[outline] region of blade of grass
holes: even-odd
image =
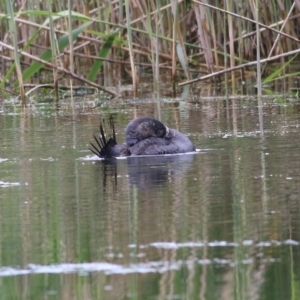
[[[34,63],[23,72],[23,80],[25,81],[29,79],[45,65],[41,63],[36,61]],[[60,51],[67,47],[69,44],[69,38],[68,34],[66,34],[61,37],[57,40],[58,46]],[[88,26],[89,26],[94,22],[88,22],[72,31],[72,36],[74,41],[75,40],[81,32],[85,30]],[[51,50],[46,50],[40,57],[42,60],[49,61],[53,58]]]
[[[179,83],[178,85],[181,86],[188,84],[190,84],[203,80],[208,79],[212,77],[218,76],[222,74],[243,68],[255,65],[257,64],[257,61],[256,60],[240,65],[236,66],[233,68],[228,68],[224,70],[219,71],[211,74],[202,76],[191,80]],[[262,59],[260,62],[261,64],[267,62],[274,60],[276,60],[283,57],[300,53],[300,49],[297,49],[292,51],[278,55],[266,59]],[[1,45],[1,41],[0,43]]]
[[[47,0],[47,5],[49,13],[48,14],[49,23],[50,33],[50,40],[52,56],[53,57],[55,61],[54,63],[57,64],[58,62],[58,48],[57,41],[55,33],[53,21],[52,16],[52,0],[48,1]],[[59,101],[58,82],[58,74],[57,69],[53,69],[53,74],[54,88],[56,103],[60,102]]]
[[[185,75],[187,79],[190,79],[189,71],[188,66],[187,58],[183,48],[181,44],[177,44],[176,48],[177,52],[177,55],[179,59],[181,65],[184,71]]]
[[[43,16],[48,17],[48,11],[34,10],[28,10],[22,12],[22,15],[26,16],[27,15],[32,15]],[[92,19],[88,17],[83,14],[73,11],[71,11],[72,16],[80,21],[84,22],[93,21]],[[64,10],[66,11],[54,12],[52,14],[53,21],[54,20],[64,17],[62,18],[68,17],[70,12],[69,10]],[[49,21],[49,19],[46,19],[43,25],[46,25]]]
[[[279,68],[277,69],[271,74],[266,78],[263,80],[263,84],[265,84],[273,81],[278,79],[278,75],[287,67],[289,66],[298,55],[297,53],[296,55],[295,55],[288,61]]]
[[[13,39],[14,53],[15,64],[19,86],[20,94],[22,101],[23,106],[26,102],[24,86],[23,83],[21,67],[20,62],[20,56],[18,52],[18,48],[17,31],[16,23],[14,17],[14,13],[12,5],[12,1],[8,0],[6,0],[6,7],[9,14],[10,16],[9,25],[12,41]]]
[[[295,1],[292,6],[281,27],[280,29],[281,33],[284,28],[295,6]],[[278,34],[269,53],[268,56],[268,58],[271,57],[272,54],[274,49],[275,49],[275,45],[276,46],[278,41],[280,37],[280,35]],[[265,64],[263,71],[262,70],[262,74],[266,66]]]
[[[114,41],[117,36],[119,30],[118,28],[115,32],[108,36],[107,40],[106,41],[99,52],[98,55],[99,58],[106,58],[108,54],[112,47]],[[87,79],[91,81],[94,81],[101,68],[103,64],[103,60],[95,60],[89,73]]]
[[[72,73],[68,70],[65,69],[61,67],[48,62],[48,61],[41,60],[41,59],[35,56],[20,50],[18,52],[22,55],[27,57],[42,64],[46,65],[51,68],[55,68],[59,70],[59,71],[76,79],[87,84],[105,92],[116,97],[120,97],[120,94],[110,91],[95,83],[87,80],[87,79],[74,73]],[[11,50],[15,49],[13,47],[9,45],[4,43],[0,40],[0,46],[1,46],[7,49]]]

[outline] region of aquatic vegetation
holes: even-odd
[[[120,96],[119,92],[109,88],[131,81],[134,95],[138,95],[140,78],[148,70],[152,75],[153,89],[159,88],[161,72],[169,74],[174,94],[176,87],[204,80],[217,81],[225,74],[230,72],[230,78],[225,75],[226,83],[231,82],[234,92],[236,81],[254,75],[252,66],[263,63],[263,77],[267,77],[268,81],[297,74],[290,69],[293,56],[299,53],[299,40],[297,35],[299,23],[295,2],[290,0],[286,1],[280,5],[274,0],[266,7],[264,2],[257,1],[258,8],[250,1],[210,1],[210,4],[196,0],[148,1],[121,1],[84,3],[77,1],[72,1],[72,10],[69,2],[52,1],[52,5],[41,2],[21,2],[12,7],[11,0],[1,3],[0,25],[3,37],[0,42],[2,58],[0,92],[11,93],[17,90],[23,101],[33,91],[32,84],[39,88],[46,84],[52,84],[58,101],[60,86],[85,85],[92,86],[112,96]],[[268,67],[271,61],[280,62],[280,68]],[[261,33],[256,41],[257,32]]]

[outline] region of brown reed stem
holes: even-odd
[[[112,91],[110,91],[97,84],[86,79],[77,75],[77,74],[71,72],[61,67],[55,65],[32,55],[26,52],[20,50],[17,52],[33,60],[41,63],[49,67],[54,68],[61,72],[70,76],[82,82],[87,83],[87,84],[95,87],[107,93],[116,97],[120,97],[120,95],[119,94]],[[0,40],[0,45],[4,47],[13,51],[15,49],[11,46],[6,44],[1,41]]]
[[[288,21],[293,9],[294,9],[295,5],[295,1],[290,9],[290,10],[283,23],[280,29],[280,31],[281,33],[284,28],[287,22]],[[277,36],[270,51],[268,55],[268,58],[271,57],[271,56],[276,45],[280,37],[280,35],[277,35]]]
[[[172,88],[173,94],[175,97],[176,87],[176,44],[177,34],[176,27],[177,29],[178,7],[178,1],[176,0],[171,0],[171,3],[172,7],[171,7],[173,14],[173,19],[172,38],[172,75],[171,73],[172,81]]]
[[[207,79],[224,74],[228,72],[234,71],[239,69],[252,66],[257,64],[257,60],[256,60],[244,64],[223,70],[210,74],[187,81],[179,83],[178,86],[182,86],[200,81]],[[300,49],[296,49],[296,50],[291,51],[278,55],[268,58],[260,60],[260,63],[270,62],[271,61],[281,58],[299,53],[300,53]]]
[[[71,10],[73,6],[73,2],[72,0],[68,0],[68,8],[69,12],[68,17],[68,34],[69,38],[70,56],[70,60],[69,68],[71,73],[74,73],[74,55],[72,29],[72,15]],[[71,77],[70,81],[71,93],[71,101],[73,104],[73,81]]]
[[[135,64],[134,59],[133,47],[132,40],[132,35],[130,21],[130,13],[129,8],[130,2],[129,0],[125,0],[126,19],[127,21],[127,38],[129,50],[130,61],[132,78],[133,88],[133,93],[135,98],[137,96],[138,88],[138,84],[137,80]]]
[[[14,17],[14,13],[12,3],[10,0],[6,0],[7,11],[8,11],[10,15],[9,26],[11,36],[13,44],[13,51],[15,62],[14,62],[16,70],[19,86],[20,96],[22,101],[22,105],[25,106],[26,102],[25,91],[23,83],[22,73],[19,54],[18,51],[18,36],[16,22]]]
[[[233,22],[233,16],[230,14],[228,14],[228,24],[229,42],[230,61],[230,67],[233,68],[234,68],[235,64],[235,58],[234,41]],[[232,90],[234,94],[235,92],[235,73],[233,72],[231,72],[231,78]],[[231,1],[226,1],[227,9],[232,9],[232,3]],[[230,5],[231,7],[229,7]]]
[[[261,75],[261,68],[260,49],[261,44],[260,41],[260,34],[258,21],[259,19],[259,15],[258,0],[256,0],[255,5],[255,18],[257,22],[256,27],[256,33],[257,31],[256,40],[256,51],[257,69],[256,75],[257,77],[257,87],[258,103],[261,107],[262,86]]]
[[[256,23],[256,21],[246,17],[236,14],[220,8],[195,0],[193,0],[193,2],[219,11],[233,16],[241,19],[246,20],[252,23]],[[300,40],[290,35],[283,32],[281,32],[262,23],[258,22],[259,26],[267,29],[272,31],[276,33],[284,36],[297,42],[298,43],[300,43]]]

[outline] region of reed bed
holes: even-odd
[[[263,63],[262,76],[270,81],[282,76],[294,76],[298,74],[289,72],[289,65],[296,59],[299,52],[300,16],[300,4],[291,0],[282,1],[272,0],[268,1],[238,0],[217,1],[181,0],[153,0],[73,1],[31,1],[19,0],[13,3],[7,0],[0,5],[0,28],[0,92],[6,94],[18,91],[24,102],[29,94],[41,86],[53,87],[58,98],[58,88],[82,85],[91,86],[113,96],[120,96],[117,88],[126,82],[132,82],[134,95],[138,95],[140,74],[147,70],[152,73],[153,89],[159,87],[161,73],[169,74],[175,92],[176,87],[197,82],[201,80],[222,81],[224,73],[230,72],[229,78],[233,86],[237,79],[254,73],[251,67]],[[279,71],[274,69],[271,60],[280,64]],[[257,31],[261,36],[257,40]]]

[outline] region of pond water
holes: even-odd
[[[238,299],[299,299],[300,291],[300,134],[300,102],[285,99],[280,105],[276,99],[263,99],[263,134],[260,130],[257,102],[255,98],[204,99],[198,100],[149,99],[145,101],[120,99],[101,108],[87,109],[80,104],[56,114],[49,104],[31,107],[24,111],[12,105],[2,105],[0,117],[0,299]],[[114,116],[118,142],[124,142],[124,129],[127,123],[136,116],[154,116],[170,127],[188,135],[199,151],[193,154],[121,159],[107,162],[99,160],[88,150],[89,142],[97,131],[101,119],[109,119],[110,113]]]

